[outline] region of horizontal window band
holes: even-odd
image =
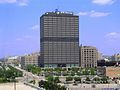
[[[47,41],[52,42],[79,42],[79,37],[43,37],[45,38],[41,38],[41,42]]]

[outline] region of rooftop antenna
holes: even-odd
[[[58,12],[60,10],[56,9],[55,8],[55,12]]]
[[[55,8],[55,12],[59,12],[59,7],[58,5],[56,10]]]

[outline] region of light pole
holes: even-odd
[[[14,90],[16,90],[16,81],[14,81]]]
[[[14,90],[16,90],[16,82],[15,75],[15,71],[14,73],[13,79],[14,83]]]

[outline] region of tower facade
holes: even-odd
[[[40,66],[49,67],[70,67],[79,66],[79,17],[75,15],[74,14],[69,12],[66,13],[58,11],[54,11],[56,12],[48,12],[44,14],[40,17],[40,37],[41,55]]]

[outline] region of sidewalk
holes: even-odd
[[[36,89],[28,86],[22,83],[16,83],[16,90],[36,90]],[[14,83],[6,83],[4,84],[0,84],[0,90],[14,90]]]

